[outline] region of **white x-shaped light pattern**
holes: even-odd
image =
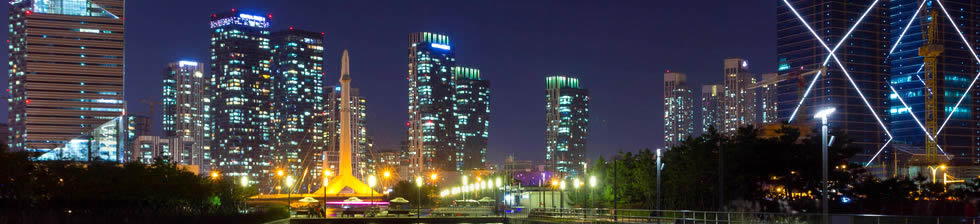
[[[864,166],[869,166],[893,139],[893,137],[888,129],[881,120],[860,89],[853,80],[848,71],[839,60],[835,54],[836,50],[841,46],[867,15],[877,4],[879,0],[875,0],[835,46],[832,50],[787,0],[782,0],[793,13],[815,38],[829,53],[822,66],[827,66],[832,58],[838,65],[852,86],[862,99],[865,104],[889,138],[869,161]],[[948,159],[950,158],[934,139],[941,132],[956,110],[968,94],[978,79],[980,79],[980,73],[978,73],[965,92],[961,97],[951,112],[935,134],[929,133],[920,120],[912,113],[911,109],[904,101],[894,88],[890,86],[888,86],[906,108],[910,114],[926,135]],[[979,64],[980,59],[945,8],[939,0],[935,0],[958,33],[962,40]],[[789,121],[793,120],[812,89],[820,77],[822,71],[818,71],[804,93],[799,103],[790,116]],[[919,6],[905,27],[895,44],[890,50],[889,55],[894,52],[903,37],[927,1],[923,1]],[[916,74],[916,77],[925,84],[923,80]],[[922,72],[921,66],[916,73]],[[931,89],[927,90],[932,93]]]

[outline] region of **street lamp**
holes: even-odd
[[[561,180],[559,186],[560,191],[559,192],[559,201],[560,205],[559,210],[560,218],[564,210],[564,191],[566,187],[565,181],[563,180]]]
[[[327,170],[324,170],[323,181],[322,189],[323,193],[323,205],[324,217],[326,217],[326,213],[327,199],[327,192],[326,188],[329,184],[329,179],[332,174],[332,173],[329,169],[325,169]]]
[[[418,199],[417,208],[417,218],[420,218],[421,214],[421,202],[422,204],[421,197],[421,189],[423,185],[423,179],[421,176],[417,176],[416,178],[416,182],[418,190],[417,201]]]
[[[822,198],[821,200],[823,209],[823,223],[829,223],[829,194],[828,189],[829,185],[828,176],[828,130],[827,117],[836,111],[836,108],[827,108],[819,111],[814,115],[814,119],[821,119],[822,128],[821,129],[822,136],[821,140],[822,146],[822,173],[823,177]]]
[[[211,177],[213,180],[217,180],[219,177],[219,173],[216,171],[212,171],[211,173]]]
[[[239,179],[241,180],[241,185],[244,187],[248,187],[248,178],[247,176],[243,176]]]
[[[655,209],[660,211],[661,207],[661,175],[662,165],[661,167],[662,152],[660,148],[656,148],[656,170],[657,175],[656,190],[656,205]]]
[[[369,188],[371,188],[371,201],[372,209],[374,208],[375,204],[375,198],[373,197],[374,189],[373,189],[375,186],[377,181],[375,176],[374,175],[370,175],[372,176],[369,176],[368,181]]]
[[[590,207],[594,209],[595,209],[594,202],[594,189],[597,185],[597,180],[595,176],[591,176],[589,177],[590,193],[589,199],[590,203]]]
[[[287,207],[287,211],[289,211],[291,217],[291,205],[290,207],[291,194],[292,188],[291,187],[295,181],[291,175],[286,177],[286,187],[288,188],[287,193],[287,199],[286,203]]]

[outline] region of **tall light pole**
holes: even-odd
[[[661,166],[662,152],[660,148],[656,148],[656,172],[657,176],[656,187],[656,198],[655,209],[657,210],[661,210]]]
[[[291,218],[291,207],[290,205],[292,188],[291,187],[293,184],[294,180],[292,176],[291,175],[286,177],[286,187],[288,188],[287,193],[287,201],[286,199],[287,211],[289,211],[290,212],[290,216]]]
[[[495,186],[494,191],[495,189],[495,196],[494,201],[495,205],[494,206],[495,211],[501,212],[498,210],[500,209],[500,205],[499,201],[501,197],[500,196],[500,190],[503,186],[501,178],[498,175],[495,180],[496,185]],[[504,215],[506,215],[506,211],[503,211]]]
[[[589,180],[590,190],[589,200],[590,202],[590,207],[593,209],[595,209],[594,202],[594,189],[597,185],[597,180],[595,176],[590,176]]]
[[[564,206],[564,191],[566,187],[565,180],[561,180],[559,187],[560,190],[559,193],[560,200],[559,201],[560,205],[559,210],[560,217],[561,217],[563,212]]]
[[[369,188],[371,188],[371,204],[372,210],[375,206],[375,198],[373,197],[374,189],[375,186],[377,181],[375,176],[374,175],[370,175],[372,176],[369,176],[368,181]]]
[[[579,189],[582,184],[582,183],[579,178],[575,178],[573,183],[573,187],[575,190],[575,194],[580,194]],[[585,218],[584,216],[583,218]]]
[[[241,181],[240,185],[241,184],[243,188],[242,192],[244,192],[247,190],[248,184],[248,177],[246,176],[241,176],[240,181]],[[239,205],[235,207],[238,209],[241,210],[241,204],[239,203],[235,203]]]
[[[327,199],[327,193],[326,188],[329,184],[329,179],[332,174],[332,172],[328,169],[324,171],[323,180],[323,186],[320,188],[325,188],[321,191],[323,191],[323,203],[324,217],[326,217],[326,213]]]
[[[539,196],[540,194],[540,200],[539,205],[544,208],[547,208],[547,206],[545,198],[544,186],[546,185],[546,175],[543,171],[541,174],[542,177],[540,181],[539,182],[539,187],[541,190]]]
[[[820,110],[813,116],[817,119],[821,119],[822,126],[821,131],[822,135],[821,139],[822,147],[822,177],[823,175],[822,184],[822,198],[821,200],[823,212],[823,223],[829,223],[829,196],[828,187],[829,183],[828,178],[828,130],[827,117],[837,110],[834,108],[828,108]]]
[[[421,214],[421,202],[422,204],[421,197],[421,189],[423,185],[423,179],[421,176],[417,176],[416,181],[417,186],[418,190],[417,201],[418,199],[417,208],[417,218],[420,218]]]

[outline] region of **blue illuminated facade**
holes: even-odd
[[[891,102],[888,112],[892,116],[891,126],[896,142],[920,148],[929,143],[923,131],[910,114],[914,113],[921,122],[925,123],[925,94],[931,92],[942,95],[937,100],[937,106],[940,110],[937,126],[941,125],[949,114],[954,113],[938,137],[937,142],[949,154],[953,156],[952,166],[966,166],[980,164],[980,122],[980,114],[972,112],[980,109],[980,102],[976,102],[978,92],[975,87],[970,94],[963,99],[963,103],[953,111],[957,103],[978,72],[977,62],[938,5],[931,1],[927,1],[917,16],[913,17],[922,2],[918,0],[894,0],[890,3],[890,39],[892,44],[899,43],[888,57],[888,62],[891,67],[891,78],[889,83],[898,91],[898,95],[888,94]],[[939,19],[939,43],[945,47],[938,59],[937,72],[937,89],[925,89],[923,65],[923,57],[919,56],[919,49],[925,41],[923,23],[932,19]],[[963,32],[964,36],[975,48],[980,39],[974,30],[977,25],[979,7],[971,0],[949,0],[942,2],[950,15]],[[911,111],[904,107],[899,100],[899,96],[911,107]],[[938,18],[931,18],[929,11],[938,10]],[[906,25],[908,28],[902,36]]]
[[[813,117],[814,111],[828,107],[834,107],[838,110],[829,120],[831,132],[842,131],[854,144],[862,149],[855,157],[855,162],[866,162],[884,145],[888,137],[878,119],[886,126],[890,123],[887,111],[890,103],[887,97],[890,91],[887,86],[890,72],[885,58],[889,41],[888,10],[892,1],[879,1],[877,5],[839,48],[836,53],[867,101],[879,117],[875,117],[838,65],[832,61],[827,65],[828,71],[815,85],[793,121],[814,128],[820,126]],[[782,81],[777,84],[777,111],[779,120],[789,120],[814,76],[805,74],[820,68],[829,53],[817,40],[782,0],[777,2],[777,62]],[[844,38],[846,33],[868,8],[873,0],[831,0],[825,1],[789,0],[799,13],[831,48]]]

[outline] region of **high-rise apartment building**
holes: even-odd
[[[270,142],[275,138],[273,124],[275,117],[273,97],[274,91],[274,73],[272,69],[272,51],[270,41],[269,18],[256,14],[242,12],[234,10],[211,15],[211,77],[213,86],[212,109],[213,130],[212,151],[213,166],[225,176],[234,177],[247,176],[252,185],[256,183],[261,192],[271,192],[276,182],[274,175],[276,168],[275,157],[277,150]]]
[[[456,114],[458,123],[457,134],[460,139],[459,144],[463,154],[463,169],[486,169],[486,153],[488,141],[488,135],[490,107],[489,108],[490,81],[480,78],[480,70],[474,68],[456,67],[453,70],[455,81]]]
[[[370,142],[367,133],[367,116],[366,98],[361,96],[358,88],[352,88],[350,92],[351,137],[352,141],[351,146],[352,156],[353,174],[357,177],[362,177],[369,172],[366,167],[362,165],[367,160],[364,158],[370,154]],[[324,102],[326,118],[324,133],[326,143],[325,152],[325,157],[327,161],[327,169],[334,171],[338,169],[340,161],[340,119],[341,95],[342,91],[341,86],[327,86],[325,90],[325,98],[328,101]]]
[[[196,165],[200,166],[203,159],[196,157],[203,154],[195,151],[201,147],[195,147],[194,138],[184,136],[172,137],[148,136],[139,136],[135,142],[135,145],[131,146],[136,156],[136,161],[146,164],[152,164],[158,159],[166,163],[185,165]]]
[[[724,126],[724,122],[722,119],[725,112],[723,110],[724,86],[720,85],[703,85],[701,90],[701,107],[702,125],[701,134],[708,133],[709,128],[713,128],[717,131]]]
[[[781,73],[788,75],[785,80],[778,82],[778,116],[780,120],[788,120],[793,117],[792,123],[804,123],[811,127],[818,127],[820,122],[812,117],[817,110],[833,107],[837,110],[828,120],[831,131],[841,131],[857,146],[863,150],[855,157],[855,161],[866,162],[884,145],[888,138],[878,120],[885,124],[889,123],[888,113],[884,113],[889,107],[889,68],[886,59],[890,42],[889,13],[890,1],[878,1],[878,5],[868,13],[859,26],[849,35],[845,36],[853,24],[858,21],[874,0],[841,0],[819,1],[789,0],[792,5],[821,38],[815,38],[784,2],[777,2],[777,62]],[[844,37],[848,38],[840,46],[835,53],[862,94],[857,91],[833,59],[826,66],[827,70],[813,86],[799,111],[794,114],[816,71],[821,68],[829,53],[817,40],[821,39],[833,49]]]
[[[585,157],[587,142],[590,111],[589,110],[590,98],[588,90],[581,87],[578,78],[557,75],[546,77],[546,151],[547,169],[554,172],[558,172],[573,176],[582,174],[587,161]]]
[[[951,165],[951,172],[958,176],[975,176],[979,174],[974,168],[970,173],[959,172],[965,167],[974,167],[980,164],[980,118],[980,101],[976,85],[969,93],[965,93],[980,68],[960,34],[975,48],[980,40],[975,28],[980,25],[980,2],[972,0],[949,0],[941,2],[963,33],[958,33],[946,15],[935,1],[929,1],[923,5],[921,1],[911,0],[890,1],[888,11],[890,26],[889,47],[895,46],[886,62],[891,66],[889,83],[899,94],[888,94],[890,101],[887,111],[891,118],[890,127],[894,138],[893,143],[925,149],[923,155],[932,148],[935,155],[949,154],[952,162],[943,157],[935,158],[930,161],[920,161],[915,165],[944,164]],[[926,136],[912,114],[934,135],[938,128],[943,127],[935,142]],[[931,57],[924,53],[928,50],[936,53],[932,63],[927,63]],[[960,105],[956,106],[963,94],[967,94]],[[903,105],[899,97],[910,107]],[[936,116],[928,116],[930,110]],[[892,163],[879,164],[887,166]]]
[[[298,192],[309,192],[323,184],[320,156],[325,145],[324,130],[326,123],[323,77],[324,73],[324,34],[291,28],[290,29],[273,33],[272,38],[274,78],[275,82],[274,98],[275,110],[274,114],[275,137],[274,143],[277,153],[276,166],[281,167],[298,177],[297,188]]]
[[[210,101],[210,79],[205,75],[203,66],[194,61],[180,61],[169,64],[163,76],[163,86],[161,102],[163,106],[162,113],[162,123],[163,137],[176,139],[187,138],[192,139],[194,149],[188,149],[187,152],[201,153],[188,158],[199,160],[191,163],[201,166],[202,173],[208,171],[207,165],[210,164],[210,147],[209,143],[211,138]]]
[[[777,86],[779,79],[778,73],[767,73],[761,75],[761,81],[756,84],[754,89],[758,95],[758,118],[762,124],[774,124],[779,122],[777,114],[778,112],[777,96],[778,98]]]
[[[455,66],[455,54],[449,36],[426,32],[418,32],[409,34],[408,61],[408,111],[409,115],[408,126],[409,156],[412,162],[409,172],[424,172],[429,170],[450,171],[456,171],[461,169],[463,162],[463,154],[458,146],[457,125],[455,110],[456,103],[455,94],[455,81],[452,70]]]
[[[132,146],[135,146],[136,139],[140,136],[151,135],[152,123],[150,117],[145,115],[140,115],[129,114],[122,116],[125,121],[125,129],[126,129],[124,138],[125,143],[123,145],[126,149],[123,153],[122,160],[119,162],[127,163],[125,162],[137,161],[137,155],[134,154],[134,150]]]
[[[44,153],[66,145],[73,138],[92,132],[96,127],[119,117],[124,113],[123,87],[124,83],[124,34],[125,0],[98,0],[80,1],[58,0],[19,0],[9,2],[9,60],[8,81],[9,95],[8,122],[10,129],[8,144],[13,151],[28,151]],[[109,157],[100,159],[117,162],[123,152],[105,152]]]
[[[687,85],[687,79],[686,74],[675,72],[668,72],[664,74],[664,109],[665,117],[664,135],[665,145],[669,147],[679,144],[682,140],[694,134],[694,114],[693,95],[692,91]]]
[[[755,79],[749,71],[748,61],[738,58],[728,58],[724,60],[724,92],[723,105],[724,117],[723,115],[724,128],[718,128],[721,133],[733,135],[739,127],[756,124],[756,95],[755,91],[750,89],[755,83]]]

